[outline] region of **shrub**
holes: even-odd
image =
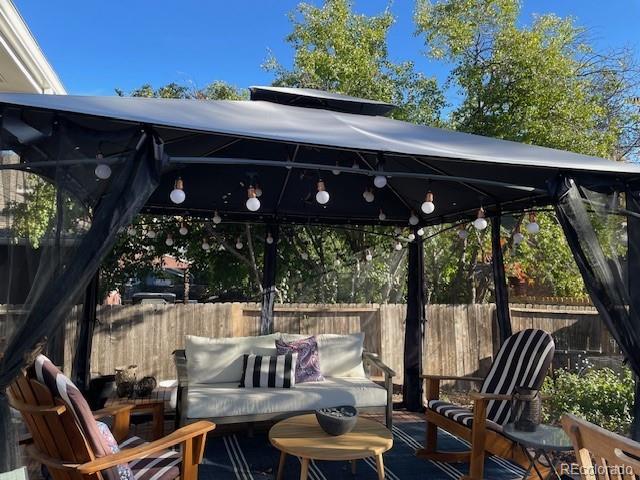
[[[543,394],[550,397],[543,402],[543,420],[548,423],[557,423],[563,413],[571,413],[611,431],[624,434],[629,432],[632,416],[632,409],[634,398],[634,382],[630,369],[624,368],[619,374],[608,368],[597,369],[587,368],[577,372],[571,372],[563,369],[555,370],[553,378],[547,377],[542,389]]]

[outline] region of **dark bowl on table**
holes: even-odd
[[[337,436],[346,434],[353,430],[357,422],[357,417],[358,413],[356,408],[352,406],[340,406],[338,407],[326,408],[317,410],[315,412],[318,423],[323,430],[330,435]]]

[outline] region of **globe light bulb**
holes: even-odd
[[[398,251],[402,250],[403,247],[401,242],[398,241],[396,242],[394,247],[396,251]]]
[[[180,235],[184,236],[188,234],[188,229],[185,224],[182,224],[179,230]]]
[[[266,239],[266,243],[269,244],[273,244],[274,240],[273,236],[270,234],[272,233],[268,233]]]
[[[323,181],[324,180],[319,180],[317,184],[317,188],[316,199],[317,202],[322,205],[327,204],[330,199],[330,195],[329,194],[325,189],[325,185]]]
[[[413,226],[417,225],[419,222],[419,218],[414,214],[416,213],[412,212],[409,218],[409,224]]]
[[[340,259],[336,259],[334,263],[336,266],[340,266],[341,265],[341,261]]]
[[[368,189],[363,192],[363,197],[367,203],[371,203],[374,201],[375,197],[373,193],[370,189]]]
[[[180,204],[184,202],[186,198],[186,195],[184,191],[184,186],[183,181],[179,176],[175,182],[174,189],[171,191],[170,196],[171,201],[176,204]]]
[[[374,178],[374,185],[378,188],[384,188],[387,184],[387,180],[386,176],[382,175],[376,175]]]
[[[249,211],[255,211],[259,210],[261,204],[257,197],[256,193],[256,189],[251,185],[248,189],[247,194],[248,198],[246,202],[246,206]]]
[[[137,230],[132,226],[130,226],[127,230],[127,234],[131,237],[135,237],[137,234]]]
[[[239,239],[238,239],[235,245],[236,249],[241,250],[243,247],[244,246],[241,240]]]
[[[486,228],[488,224],[486,219],[485,218],[485,212],[484,210],[481,206],[477,213],[477,218],[474,220],[473,225],[477,230],[481,231],[485,229],[487,229]]]
[[[341,171],[337,168],[332,170],[332,174],[336,176],[339,175],[340,175]],[[336,167],[339,167],[339,163],[337,161],[336,163]]]
[[[98,179],[103,180],[110,178],[112,171],[111,167],[107,164],[103,163],[98,163],[95,168],[94,173]],[[95,157],[99,160],[102,160],[102,154],[99,154]]]
[[[201,248],[206,251],[209,251],[210,249],[210,244],[206,241],[208,240],[203,240],[203,243],[201,244]]]
[[[156,236],[156,232],[153,230],[149,230],[147,233],[147,237],[151,239],[154,239]]]
[[[380,221],[383,221],[387,219],[386,215],[382,209],[379,211],[379,215],[378,217]]]
[[[458,231],[458,236],[460,239],[465,240],[468,238],[469,233],[464,226],[461,226]]]
[[[369,249],[368,251],[367,249],[366,253],[365,258],[367,262],[368,262],[372,261],[373,257]]]
[[[422,204],[421,206],[421,210],[426,214],[431,214],[435,210],[434,197],[433,193],[429,191],[426,195],[425,200]]]
[[[220,224],[222,220],[221,216],[219,215],[217,209],[214,213],[213,219],[212,219],[214,224]]]
[[[418,229],[416,233],[417,233],[417,235],[421,237],[423,236],[425,232],[424,228],[419,228],[421,229]]]
[[[396,235],[400,235],[402,233],[402,229],[400,227],[396,227],[394,228],[394,232]]]
[[[308,260],[309,257],[307,253],[306,252],[302,252],[300,256],[302,260]]]
[[[170,247],[174,245],[174,241],[171,235],[167,235],[167,237],[165,241],[165,244]]]
[[[526,226],[526,228],[527,232],[533,235],[537,234],[540,230],[540,227],[537,221],[535,212],[530,212],[529,215],[529,222]]]
[[[407,237],[409,241],[414,241],[416,237],[415,234],[411,233]]]
[[[518,231],[514,233],[513,238],[513,242],[515,245],[519,245],[524,239],[524,235],[520,232]]]

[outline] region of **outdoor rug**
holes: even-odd
[[[210,437],[207,442],[204,460],[199,471],[199,480],[262,480],[275,479],[280,452],[269,443],[266,432],[251,437],[241,434],[232,434],[220,437]],[[424,437],[425,422],[399,422],[393,427],[394,447],[384,455],[385,470],[387,480],[423,479],[436,480],[456,480],[468,472],[468,464],[459,463],[453,464],[428,461],[416,458],[414,454],[415,449],[421,447]],[[332,480],[352,478],[350,464],[346,462],[315,461],[310,464],[309,476],[310,480]],[[522,478],[524,471],[521,467],[498,457],[488,457],[485,462],[484,478],[499,480]],[[466,449],[467,443],[441,430],[439,430],[439,446],[442,450],[457,451]],[[358,460],[356,480],[378,479],[374,459]],[[298,459],[288,455],[283,479],[290,480],[298,480],[300,475],[300,463]]]

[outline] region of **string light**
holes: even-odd
[[[419,219],[416,215],[415,212],[412,211],[410,216],[409,219],[409,224],[413,226],[417,225],[419,223]]]
[[[156,232],[153,230],[149,230],[147,233],[147,237],[151,239],[154,239],[156,236]]]
[[[394,228],[394,232],[396,235],[400,235],[402,233],[402,229],[400,227],[396,227]]]
[[[174,187],[170,194],[170,198],[172,202],[176,204],[180,204],[184,202],[186,198],[186,195],[184,191],[184,184],[182,178],[178,177],[175,182]]]
[[[421,206],[421,210],[426,214],[432,214],[435,209],[434,199],[434,195],[430,190],[426,195],[425,200],[422,204]]]
[[[184,223],[182,223],[180,228],[179,231],[180,235],[184,236],[188,234],[188,229]]]
[[[416,233],[417,233],[418,236],[422,237],[425,233],[425,232],[424,228],[419,228],[421,229],[418,229]]]
[[[236,249],[241,250],[243,247],[244,246],[240,238],[238,236],[238,238],[235,245]]]
[[[270,231],[267,235],[266,239],[266,243],[269,244],[273,244],[274,240],[273,236],[272,235]]]
[[[372,261],[373,257],[371,251],[368,249],[367,248],[365,258],[367,262],[368,262]]]
[[[131,237],[135,237],[137,234],[137,230],[132,226],[130,226],[127,230],[127,234]]]
[[[513,241],[514,245],[518,245],[524,240],[524,236],[521,232],[520,229],[520,225],[518,224],[513,235]]]
[[[302,252],[300,256],[302,260],[308,260],[309,257],[307,253],[306,252]]]
[[[251,184],[247,191],[247,196],[248,198],[246,202],[246,208],[250,211],[254,212],[260,209],[260,205],[261,205],[256,193],[256,189]]]
[[[407,237],[409,241],[414,241],[416,237],[414,233],[410,233]]]
[[[540,230],[540,227],[538,223],[537,224],[536,213],[534,212],[530,212],[529,215],[529,222],[526,226],[526,228],[527,232],[533,235],[537,234]]]
[[[357,161],[354,161],[353,166],[352,164],[352,169],[358,170],[359,168],[360,170],[360,167]]]
[[[378,218],[379,218],[380,221],[383,221],[387,219],[386,215],[382,209],[380,209]]]
[[[367,203],[371,203],[374,201],[375,197],[373,191],[369,188],[363,192],[363,197]]]
[[[221,223],[222,219],[217,210],[215,210],[214,213],[213,219],[212,219],[214,224],[216,224],[216,225]]]
[[[324,182],[321,178],[317,183],[317,187],[316,200],[319,204],[323,205],[328,203],[330,199],[330,194],[326,191]]]
[[[105,180],[110,178],[112,172],[111,167],[107,164],[103,162],[104,158],[102,153],[98,152],[96,155],[96,160],[99,162],[95,168],[94,172],[97,178],[101,180]]]
[[[209,251],[210,249],[210,245],[206,239],[203,239],[203,241],[201,245],[201,248],[205,251]]]
[[[458,227],[458,231],[457,233],[459,238],[463,240],[466,240],[468,237],[469,233],[465,225],[461,225]]]
[[[387,184],[387,177],[383,175],[376,175],[374,178],[374,185],[378,188],[384,188]]]
[[[402,250],[403,246],[401,242],[397,240],[394,246],[395,250],[398,251]]]
[[[477,218],[474,220],[473,225],[477,230],[481,231],[485,229],[487,229],[486,228],[488,224],[486,219],[485,218],[485,212],[484,210],[481,206],[477,213]]]
[[[340,175],[341,171],[337,168],[332,170],[333,175],[338,176],[336,175]],[[339,167],[339,163],[337,161],[336,163],[336,167]]]
[[[165,243],[168,247],[170,247],[174,245],[174,241],[171,235],[169,233],[166,238]]]

